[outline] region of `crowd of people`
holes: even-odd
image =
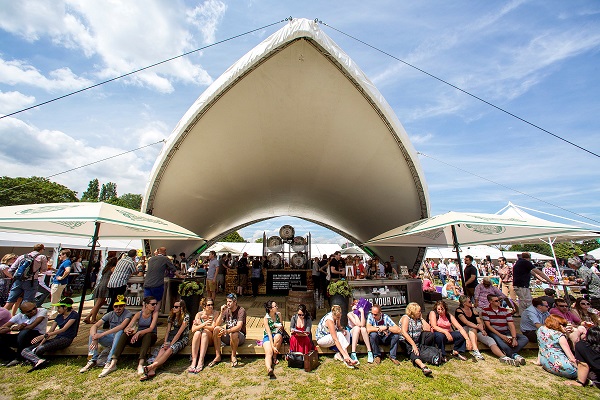
[[[334,350],[334,358],[350,369],[358,367],[357,345],[362,342],[367,348],[367,363],[378,365],[386,358],[394,365],[400,365],[402,353],[427,377],[433,373],[428,364],[438,365],[446,363],[451,356],[460,361],[487,359],[480,350],[480,344],[484,345],[504,364],[518,367],[527,363],[520,353],[528,342],[537,343],[539,351],[536,363],[548,372],[570,379],[576,384],[584,386],[592,380],[597,382],[600,371],[600,333],[598,309],[600,278],[580,261],[570,258],[569,263],[578,273],[578,283],[586,285],[587,295],[572,302],[570,298],[557,298],[555,289],[547,289],[544,296],[532,298],[529,282],[533,276],[549,283],[553,280],[532,265],[528,252],[523,254],[511,270],[499,275],[502,283],[511,281],[512,287],[498,289],[487,275],[480,281],[471,256],[465,256],[465,292],[460,294],[457,287],[452,290],[459,301],[453,314],[446,300],[437,301],[427,314],[418,303],[408,303],[405,314],[395,321],[378,306],[363,299],[355,299],[345,319],[340,305],[333,305],[317,324],[314,341],[312,335],[312,319],[305,304],[299,305],[289,321],[291,335],[286,332],[277,302],[272,300],[265,302],[264,329],[260,345],[264,350],[266,374],[272,380],[282,359],[283,343],[289,343],[289,351],[307,354],[317,346]],[[127,345],[139,349],[137,372],[141,381],[151,380],[171,357],[191,345],[191,362],[186,372],[193,374],[203,372],[208,348],[213,345],[215,357],[205,365],[210,368],[222,362],[222,346],[230,346],[230,366],[239,366],[237,350],[246,340],[246,310],[237,303],[238,293],[230,293],[219,310],[215,310],[215,296],[218,289],[219,261],[213,251],[209,257],[208,270],[214,285],[207,285],[207,296],[201,300],[199,313],[190,316],[182,299],[174,300],[166,322],[165,335],[157,353],[150,351],[157,341],[158,312],[164,293],[164,277],[182,273],[167,256],[165,248],[159,248],[153,257],[143,261],[143,271],[135,261],[136,251],[131,250],[119,259],[111,258],[99,274],[94,292],[95,306],[84,321],[89,323],[88,360],[79,372],[86,373],[98,366],[100,345],[108,350],[106,362],[98,376],[104,377],[117,370],[118,361]],[[52,302],[50,311],[35,304],[37,277],[48,267],[43,245],[36,245],[31,253],[18,257],[11,253],[2,258],[4,269],[14,278],[0,314],[0,358],[8,360],[7,367],[26,362],[31,364],[31,372],[48,364],[43,355],[68,347],[77,335],[80,317],[73,307],[73,300],[66,296]],[[131,313],[123,297],[129,276],[144,273],[144,297],[141,310]],[[65,280],[72,266],[68,251],[61,251],[51,294],[53,298],[62,293]],[[315,264],[318,269],[330,274],[345,272],[338,253]],[[110,297],[106,314],[98,318],[100,306]],[[30,258],[30,270],[21,272],[21,266],[26,258]],[[501,257],[498,273],[508,264]],[[521,317],[518,328],[514,317],[520,309]],[[19,298],[18,313],[11,312]],[[448,279],[453,279],[453,270],[448,268]],[[513,290],[519,305],[510,297]],[[448,343],[452,345],[451,353],[446,352]]]

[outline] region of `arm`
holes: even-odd
[[[204,327],[204,329],[210,332],[213,332],[215,325],[215,315],[214,317],[215,312],[213,310],[213,312],[208,318]]]
[[[412,338],[408,333],[409,317],[406,315],[401,318],[400,323],[400,332],[405,339],[405,340],[412,348],[413,353],[417,356],[419,355],[419,351],[417,345]],[[425,329],[425,327],[423,324],[423,329]]]
[[[93,336],[98,336],[93,339],[98,339],[112,333],[114,333],[124,329],[129,324],[130,318],[126,318],[122,323],[115,327],[111,329],[105,331],[101,333],[97,333]],[[98,324],[94,325],[95,326]]]
[[[134,336],[134,339],[137,335],[136,341],[141,336],[145,335],[145,334],[153,332],[157,324],[158,317],[158,313],[154,312],[152,314],[152,318],[151,325],[146,329],[137,332]]]
[[[66,267],[63,273],[60,277],[56,277],[57,280],[63,280],[69,275],[71,270],[71,266],[67,266],[69,267]]]
[[[559,339],[559,343],[563,351],[571,363],[575,364],[578,362],[577,361],[571,350],[567,340],[565,336],[561,335]]]
[[[172,328],[172,324],[173,323],[169,322],[166,329],[165,336],[163,342],[162,348],[167,348],[170,346],[170,342],[168,340],[168,335]]]
[[[468,320],[464,314],[465,313],[458,313],[458,317],[457,318],[462,324],[474,329],[479,329],[479,327]]]
[[[467,347],[470,347],[470,343],[471,343],[467,333],[454,316],[450,314],[450,321],[453,326],[458,330],[465,339],[467,344]]]
[[[187,326],[189,322],[189,317],[186,319],[185,317],[184,320],[178,331],[173,339],[173,342],[177,342],[179,338],[180,338]]]
[[[21,330],[29,329],[33,329],[39,325],[44,319],[44,317],[37,317],[32,323],[28,325],[25,325]]]
[[[126,328],[124,329],[124,333],[125,333],[130,336],[134,334],[135,332],[134,327],[137,321],[139,320],[140,314],[139,312],[136,312]]]
[[[434,331],[444,334],[448,339],[448,340],[452,340],[450,332],[448,330],[441,328],[437,325],[437,317],[435,312],[431,311],[429,315],[429,324],[431,325],[431,329]]]
[[[545,274],[541,271],[536,268],[535,268],[530,272],[533,274],[541,280],[549,284],[554,284],[554,282]]]

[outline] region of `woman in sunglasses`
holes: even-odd
[[[193,334],[191,353],[192,359],[191,364],[187,371],[190,373],[198,373],[204,369],[204,359],[208,348],[213,342],[213,331],[215,326],[214,323],[217,319],[219,313],[214,310],[214,300],[210,298],[203,298],[200,303],[202,310],[196,314],[191,330]]]
[[[124,330],[124,334],[120,337],[114,354],[109,369],[116,370],[116,364],[126,345],[134,347],[140,347],[138,362],[137,372],[139,376],[144,372],[143,368],[148,352],[157,340],[157,326],[158,314],[155,310],[157,306],[157,299],[152,296],[148,296],[143,299],[143,305],[142,310],[134,315],[130,323]]]
[[[590,311],[591,305],[589,301],[584,298],[578,298],[575,304],[575,308],[571,311],[575,314],[582,320],[581,324],[587,329],[593,326],[599,326],[599,319],[597,314]]]
[[[265,364],[267,369],[267,373],[270,378],[275,378],[274,371],[274,365],[279,363],[277,359],[283,339],[282,332],[281,314],[275,301],[269,300],[264,305],[266,313],[263,321],[264,327],[264,335],[262,343],[265,353]]]
[[[167,328],[164,342],[156,358],[153,363],[143,368],[144,373],[139,381],[144,381],[152,379],[156,373],[156,369],[162,365],[173,355],[177,353],[187,346],[189,338],[189,323],[190,317],[186,310],[185,303],[178,299],[173,305],[167,321]]]
[[[300,304],[297,308],[297,312],[292,316],[290,324],[291,335],[290,340],[290,352],[300,352],[307,355],[313,348],[312,337],[312,322],[310,314],[307,309],[306,305]]]

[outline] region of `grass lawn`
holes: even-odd
[[[188,358],[174,356],[152,381],[140,382],[135,372],[137,361],[132,357],[124,357],[119,365],[120,369],[107,377],[99,379],[100,368],[84,374],[77,372],[86,362],[86,357],[63,357],[50,359],[50,367],[27,374],[28,366],[19,366],[11,368],[0,367],[1,399],[142,399],[188,399],[192,398],[225,399],[340,399],[394,399],[398,398],[427,399],[557,399],[600,398],[600,391],[593,388],[570,387],[564,384],[565,379],[554,376],[531,363],[538,353],[531,351],[523,353],[529,364],[519,368],[503,365],[488,352],[485,361],[476,362],[464,362],[454,359],[440,367],[432,367],[434,378],[426,378],[406,360],[398,368],[386,359],[378,366],[367,364],[366,357],[360,357],[361,366],[353,371],[329,357],[321,357],[321,366],[311,373],[289,368],[283,361],[275,368],[277,380],[267,380],[263,357],[242,357],[240,366],[234,369],[227,363],[222,363],[212,369],[208,368],[197,375],[187,375]]]

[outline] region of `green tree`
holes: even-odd
[[[580,247],[579,243],[567,242],[563,242],[554,245],[554,248],[557,258],[563,258],[567,259],[574,256],[573,255],[576,251],[578,255],[583,253]]]
[[[123,207],[139,211],[141,210],[142,196],[138,194],[127,193],[115,199],[110,201],[110,203]]]
[[[118,196],[117,193],[117,187],[116,183],[110,182],[107,183],[102,185],[99,196],[99,201],[112,202],[114,202]]]
[[[89,182],[87,190],[84,192],[81,198],[81,201],[90,202],[97,202],[99,198],[100,191],[99,182],[97,178],[96,178]]]
[[[257,239],[256,238],[255,243],[263,243],[263,239],[262,237]]]
[[[244,238],[236,231],[231,233],[230,233],[221,239],[219,240],[222,242],[246,242]]]
[[[67,202],[78,202],[77,192],[57,183],[49,181],[48,179],[41,177],[19,177],[13,178],[3,175],[0,179],[0,206],[52,203]]]
[[[583,253],[584,252],[589,252],[596,249],[600,247],[600,243],[596,239],[592,239],[590,240],[586,240],[582,242],[580,246]]]

